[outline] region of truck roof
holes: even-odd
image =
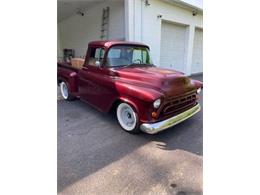
[[[144,46],[148,48],[150,47],[142,43],[136,42],[125,41],[109,40],[97,40],[99,41],[95,41],[89,42],[89,44],[87,45],[92,46],[103,46],[108,48],[114,45],[133,45]]]

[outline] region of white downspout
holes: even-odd
[[[141,32],[140,38],[141,36],[141,42],[143,42],[143,2],[144,4],[143,0],[141,0],[141,28],[140,32],[141,30],[140,34]]]

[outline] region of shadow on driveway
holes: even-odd
[[[136,151],[142,147],[146,154],[155,152],[166,151],[183,150],[197,155],[202,156],[203,147],[203,116],[202,111],[191,118],[171,128],[156,135],[150,135],[142,133],[137,135],[128,134],[121,129],[117,123],[115,116],[107,114],[101,113],[85,103],[77,100],[72,102],[68,102],[63,100],[58,100],[58,192],[62,191],[67,187],[78,181],[123,158],[126,158],[131,155],[136,162],[142,162],[148,160],[148,156],[141,156]],[[171,168],[163,165],[153,173],[154,177],[160,176],[160,173]],[[132,172],[139,167],[131,166]],[[149,162],[148,166],[155,166],[155,163]],[[128,165],[122,165],[124,169],[129,169]],[[202,76],[197,76],[195,79],[202,80]],[[200,103],[203,103],[201,98]]]

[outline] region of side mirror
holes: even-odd
[[[98,61],[95,61],[95,65],[98,67],[100,67],[100,61],[96,60]]]

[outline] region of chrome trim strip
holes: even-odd
[[[175,116],[170,118],[163,121],[162,121],[155,123],[143,123],[140,127],[141,130],[146,133],[151,134],[155,134],[166,129],[175,125],[191,117],[196,114],[196,113],[200,111],[201,107],[200,107],[199,103],[193,107],[188,110],[181,113]]]

